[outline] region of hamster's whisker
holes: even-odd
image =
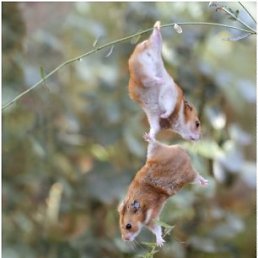
[[[138,244],[141,249],[147,250],[145,245],[138,241]]]
[[[134,250],[135,249],[135,245],[134,241],[126,241],[124,242],[128,245],[129,249],[133,249]]]
[[[188,242],[187,241],[183,241],[179,239],[178,239],[175,237],[173,237],[175,241],[179,243],[184,245],[188,245]]]
[[[134,241],[135,245],[138,247],[142,247],[142,245],[139,241],[135,240]]]
[[[134,240],[134,244],[135,250],[139,245],[138,241]]]

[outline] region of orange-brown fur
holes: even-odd
[[[188,140],[198,140],[200,137],[200,122],[195,108],[191,104],[185,105],[184,102],[185,101],[182,89],[174,82],[172,77],[169,75],[164,66],[161,53],[162,45],[162,39],[160,31],[160,23],[156,22],[152,33],[148,39],[138,44],[134,50],[128,61],[130,77],[128,88],[131,99],[140,105],[146,114],[150,125],[150,135],[153,139],[159,131],[161,129],[167,128],[179,133],[182,137]]]
[[[179,111],[182,104],[183,106],[183,108],[184,118],[186,122],[191,121],[195,121],[200,123],[197,112],[194,106],[193,106],[188,102],[185,100],[182,89],[176,84],[177,88],[178,94],[177,102],[174,110],[167,119],[161,118],[160,119],[160,126],[162,129],[166,129],[173,128],[176,123],[176,122],[178,119]],[[201,127],[199,124],[198,128],[194,128],[192,129],[193,131],[195,130],[200,132],[201,131]]]
[[[130,57],[128,63],[129,67],[129,71],[130,77],[128,86],[129,94],[130,98],[136,102],[141,105],[142,104],[142,100],[140,95],[138,91],[140,87],[141,88],[144,88],[143,81],[145,79],[149,76],[141,72],[143,70],[143,66],[140,62],[135,62],[135,60],[140,53],[144,50],[149,47],[148,45],[148,41],[144,41],[146,42],[142,48],[138,47],[136,47],[133,53]]]
[[[148,151],[148,158],[145,165],[139,170],[130,185],[127,194],[119,208],[120,222],[120,228],[123,239],[130,239],[127,234],[138,232],[140,225],[144,225],[150,228],[153,228],[154,224],[160,213],[166,200],[171,196],[177,193],[185,185],[196,180],[199,177],[205,181],[199,182],[204,185],[207,183],[192,167],[190,158],[185,150],[178,146],[168,146],[154,141],[149,144]],[[135,211],[131,204],[135,201],[138,201],[140,206],[139,210]],[[131,223],[132,227],[129,231],[125,227],[127,223]],[[148,221],[146,221],[148,212],[150,210],[152,211]]]

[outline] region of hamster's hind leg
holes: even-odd
[[[161,111],[160,117],[165,119],[169,117],[174,110],[176,105],[176,100],[174,100],[173,96],[174,95],[170,93],[172,92],[167,91],[165,92],[159,96],[159,104]]]
[[[147,111],[146,113],[148,120],[150,128],[150,130],[148,134],[150,138],[155,139],[156,135],[159,131],[160,130],[159,117],[157,114],[154,114]]]
[[[147,143],[148,141],[147,155],[147,159],[151,159],[154,156],[159,152],[161,144],[154,138],[150,137],[151,136],[147,133],[146,132],[143,136],[144,139]]]

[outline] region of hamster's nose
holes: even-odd
[[[122,238],[124,241],[131,241],[131,235],[127,234],[128,235],[123,235]]]

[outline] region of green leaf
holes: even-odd
[[[139,41],[141,37],[141,35],[138,35],[134,37],[131,39],[131,44],[137,44]]]
[[[40,74],[41,78],[45,81],[45,71],[43,67],[41,65],[40,68]]]
[[[155,247],[156,245],[156,243],[154,242],[142,242],[142,244],[147,246],[150,247]]]
[[[194,144],[190,143],[187,142],[182,144],[187,150],[193,153],[198,154],[206,158],[214,159],[215,158],[219,157],[223,152],[223,151],[217,143],[213,140],[210,140],[206,139],[208,140],[203,140],[199,141]]]
[[[40,75],[43,81],[43,85],[48,89],[46,82],[45,76],[46,76],[44,68],[41,66],[40,67]]]
[[[163,222],[159,221],[154,222],[156,223],[156,224],[168,229],[172,229],[176,226],[172,226]]]

